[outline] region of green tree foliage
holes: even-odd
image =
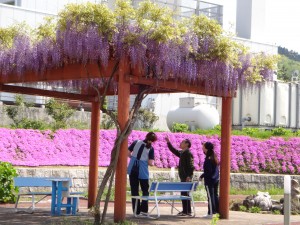
[[[108,115],[104,114],[103,115],[101,119],[101,122],[100,127],[103,129],[111,129],[115,128],[115,126],[114,122]]]
[[[0,162],[0,202],[4,203],[11,202],[15,202],[16,198],[16,193],[18,190],[18,188],[14,187],[13,179],[17,176],[17,172],[15,168],[10,163],[6,162]]]
[[[16,36],[21,35],[32,31],[31,30],[25,23],[21,23],[19,24],[14,24],[13,26],[5,28],[0,28],[0,48],[11,48],[13,44],[13,41]]]
[[[68,104],[64,103],[62,103],[52,98],[44,105],[49,116],[50,115],[55,121],[55,125],[54,123],[53,128],[54,130],[67,127],[67,119],[71,117],[74,113],[74,111]]]
[[[156,114],[149,110],[144,108],[140,108],[138,112],[137,119],[138,122],[140,122],[142,130],[143,129],[149,129],[153,127],[153,125],[159,118]]]
[[[88,24],[94,24],[98,25],[100,33],[107,34],[111,34],[115,29],[115,25],[116,17],[112,11],[104,4],[94,4],[89,2],[84,4],[68,4],[63,11],[62,10],[59,14],[58,26],[63,30],[65,30],[68,24],[72,26],[72,28],[79,30],[77,31],[82,31],[86,29]]]
[[[293,72],[297,70],[300,72],[300,61],[296,61],[291,59],[284,55],[281,55],[280,59],[278,63],[278,71],[277,76],[278,74],[278,79],[281,80],[289,82],[291,81]],[[298,78],[300,78],[299,76],[298,74]]]
[[[285,56],[290,59],[294,61],[296,61],[300,62],[300,55],[299,53],[292,50],[290,50],[284,47],[279,46],[278,49],[278,53]]]

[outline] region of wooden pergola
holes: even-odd
[[[42,96],[89,102],[92,104],[91,117],[90,161],[89,166],[88,197],[88,207],[93,206],[96,199],[98,183],[98,157],[99,153],[100,115],[100,105],[97,93],[92,89],[85,89],[79,93],[73,93],[48,90],[36,87],[35,88],[20,86],[18,84],[45,82],[49,83],[56,81],[84,80],[102,77],[109,77],[113,68],[114,62],[112,59],[107,67],[100,68],[95,64],[66,64],[59,68],[49,69],[42,73],[38,74],[32,71],[26,71],[21,75],[16,74],[0,75],[0,91],[14,93]],[[137,69],[132,69],[128,61],[124,59],[120,61],[117,73],[116,80],[118,87],[118,110],[118,119],[122,130],[129,118],[130,95],[138,92],[139,88],[146,86],[150,86],[154,87],[153,93],[166,93],[183,92],[222,97],[221,140],[221,155],[220,178],[220,212],[221,218],[229,219],[229,200],[230,178],[231,125],[232,103],[232,96],[221,96],[216,93],[208,92],[205,87],[198,84],[188,84],[178,79],[159,80],[155,78],[147,77]],[[114,216],[115,221],[123,221],[126,217],[126,206],[127,158],[128,140],[126,139],[122,142],[115,180],[115,193]],[[111,91],[110,95],[115,94]]]

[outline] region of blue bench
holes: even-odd
[[[153,218],[156,219],[160,217],[159,204],[162,201],[167,202],[171,207],[171,212],[173,215],[173,210],[174,208],[178,211],[174,206],[174,201],[183,200],[191,200],[191,205],[193,209],[193,214],[191,215],[195,217],[195,208],[193,196],[193,192],[195,191],[198,184],[198,182],[152,182],[152,183],[149,189],[149,196],[132,196],[131,198],[142,201],[143,200],[150,201],[154,201],[155,205],[153,209],[149,212],[149,218]],[[151,214],[156,207],[157,214],[155,217],[151,217]],[[139,216],[136,214],[137,206],[138,201],[135,201],[135,209],[134,216],[137,217]],[[189,196],[182,196],[180,192],[189,192]]]
[[[54,179],[50,177],[15,177],[14,180],[14,186],[19,188],[44,188],[48,187],[50,190],[52,187],[52,181],[49,179]],[[52,192],[51,190],[47,191],[32,191],[29,189],[29,191],[19,190],[19,191],[15,205],[15,209],[17,212],[18,208],[18,205],[19,201],[22,196],[31,196],[32,199],[32,203],[30,207],[34,212],[35,208],[35,205],[40,202],[48,196],[52,196]],[[78,195],[83,194],[82,192],[71,192],[70,195]],[[35,196],[38,196],[36,195],[43,196],[42,198],[37,201],[35,201]],[[69,180],[69,184],[71,188],[72,185],[72,179],[70,178],[64,178]]]

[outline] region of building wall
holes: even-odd
[[[240,0],[238,1],[237,2],[237,10],[238,8],[236,15],[236,30],[237,36],[242,38],[249,39],[251,38],[251,34],[252,16],[252,0]]]
[[[272,127],[277,126],[291,128],[296,129],[300,127],[299,120],[300,115],[299,106],[299,89],[299,85],[295,83],[287,83],[275,81],[263,85],[255,90],[250,90],[246,91],[238,90],[237,95],[233,100],[233,125],[241,125],[243,117],[251,117],[251,121],[245,123],[245,125],[254,126]]]

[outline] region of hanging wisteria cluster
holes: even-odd
[[[149,2],[142,3],[138,9],[133,9],[128,1],[119,1],[114,13],[103,5],[90,3],[79,5],[70,5],[60,13],[53,31],[55,35],[41,35],[41,28],[49,27],[49,25],[41,26],[37,31],[39,38],[26,34],[30,32],[21,31],[16,33],[12,40],[11,46],[6,46],[0,37],[0,76],[8,76],[13,73],[21,76],[26,71],[33,71],[41,76],[47,70],[74,63],[98,63],[105,67],[110,60],[119,60],[125,56],[129,58],[132,68],[137,67],[144,71],[143,76],[166,80],[173,79],[187,84],[204,86],[207,93],[213,93],[224,96],[234,92],[238,85],[256,84],[261,81],[271,80],[275,62],[274,58],[261,55],[254,60],[252,56],[223,34],[222,28],[217,23],[204,17],[193,17],[187,22],[173,20],[167,9],[161,8]],[[207,28],[196,21],[206,22],[213,29],[206,31]],[[67,84],[72,88],[82,85],[72,81]]]

